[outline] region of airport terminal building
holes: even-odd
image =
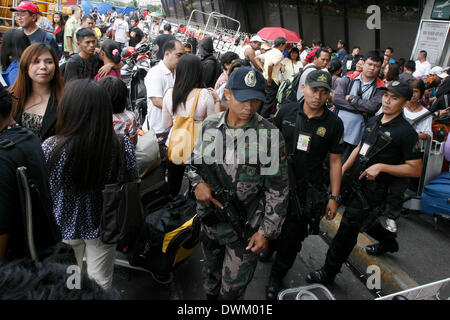
[[[241,22],[241,32],[255,33],[265,26],[280,26],[297,32],[308,46],[313,39],[321,39],[325,45],[329,45],[335,48],[338,40],[344,40],[347,44],[347,49],[356,46],[360,46],[363,53],[375,49],[383,50],[387,47],[393,47],[395,51],[395,57],[409,59],[414,48],[417,34],[422,19],[441,21],[450,21],[450,0],[311,0],[166,0],[162,0],[162,5],[168,17],[180,21],[189,18],[193,9],[205,12],[220,12]],[[193,19],[201,25],[206,23],[207,16],[194,14]],[[231,21],[223,21],[222,27],[230,29],[236,28]],[[449,59],[444,51],[440,64],[448,64]],[[448,35],[446,35],[443,50],[448,52]]]

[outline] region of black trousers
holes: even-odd
[[[302,216],[296,216],[288,207],[288,215],[282,227],[282,230],[279,237],[275,240],[271,240],[269,243],[269,250],[276,251],[275,260],[272,266],[271,273],[271,277],[282,280],[294,263],[298,252],[300,252],[302,247],[302,243],[308,235],[308,221]]]
[[[168,167],[167,174],[168,183],[170,195],[174,198],[180,191],[183,180],[184,173],[185,169],[185,165],[177,165],[170,161],[168,161],[167,164]]]
[[[276,81],[272,81],[271,85],[266,84],[265,93],[265,100],[264,104],[260,107],[260,109],[258,113],[265,118],[269,118],[270,114],[271,115],[276,104],[276,97],[278,90],[279,86],[274,82]]]
[[[347,205],[338,230],[328,249],[324,266],[324,269],[331,274],[337,274],[340,270],[341,266],[347,259],[357,242],[359,232],[366,232],[380,242],[380,245],[386,248],[391,248],[398,245],[396,241],[396,233],[390,232],[382,227],[376,214],[373,209],[366,210],[362,209],[361,199],[356,196],[352,196]],[[370,207],[374,208],[378,205],[386,202],[386,189],[381,188],[379,184],[375,183],[371,183],[363,190]],[[386,206],[386,208],[392,207],[392,203],[390,206]]]
[[[344,164],[345,162],[349,157],[353,151],[356,147],[356,145],[353,145],[349,143],[345,142],[344,143],[344,151],[342,155],[342,163]]]

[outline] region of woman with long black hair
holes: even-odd
[[[52,193],[53,211],[64,241],[73,247],[78,264],[82,268],[84,252],[86,254],[87,274],[106,289],[110,289],[112,285],[116,245],[104,244],[99,237],[100,220],[102,209],[102,191],[106,184],[131,181],[137,178],[137,168],[133,145],[127,136],[120,137],[115,134],[112,121],[112,108],[111,101],[105,89],[98,83],[89,79],[81,79],[72,81],[66,86],[59,107],[56,129],[56,135],[46,140],[42,145],[48,166],[50,187]]]
[[[54,134],[57,115],[57,110],[58,102],[61,96],[64,85],[59,66],[57,54],[51,46],[43,43],[32,43],[23,53],[20,60],[20,66],[18,76],[14,84],[9,90],[19,99],[13,99],[13,116],[18,124],[31,130],[43,141]]]
[[[61,57],[63,51],[64,41],[64,35],[65,21],[62,12],[55,12],[53,15],[53,23],[54,33],[55,39],[58,45],[59,50],[58,55],[58,57]]]
[[[19,64],[20,58],[25,49],[31,44],[28,38],[24,33],[23,30],[15,29],[10,29],[4,34],[2,42],[2,48],[0,54],[0,63],[3,71],[2,76],[7,86],[13,85],[18,76],[19,70]]]
[[[179,61],[176,68],[176,77],[174,87],[168,90],[163,98],[162,117],[163,126],[166,130],[172,127],[177,116],[188,117],[193,107],[195,107],[194,117],[194,121],[202,121],[209,115],[216,113],[216,109],[215,105],[220,106],[220,101],[215,101],[208,89],[205,89],[202,80],[202,69],[200,60],[197,56],[190,54],[185,54]],[[171,195],[176,196],[180,190],[185,167],[184,165],[178,165],[169,161],[168,168],[168,182]],[[196,106],[194,104],[197,99]]]

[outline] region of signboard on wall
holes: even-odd
[[[77,3],[82,1],[74,0],[61,0],[61,4],[64,6],[71,6],[79,4]]]
[[[442,57],[444,56],[444,49],[446,45],[448,38],[450,25],[450,21],[444,21],[422,20],[420,24],[414,47],[412,52],[411,59],[416,61],[419,51],[423,50],[427,51],[427,60],[433,65],[439,65]]]
[[[444,20],[450,20],[450,0],[435,0],[431,16],[431,19]]]

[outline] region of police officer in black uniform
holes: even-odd
[[[304,97],[300,102],[286,104],[281,107],[274,120],[275,125],[280,128],[285,139],[290,165],[290,181],[291,193],[287,217],[283,225],[281,233],[278,239],[270,244],[271,249],[277,252],[272,268],[266,295],[267,299],[274,300],[282,286],[282,280],[294,263],[297,253],[301,250],[302,242],[308,234],[318,234],[320,218],[326,215],[327,219],[331,219],[335,217],[338,206],[341,181],[342,177],[342,161],[341,156],[344,149],[343,137],[344,129],[341,119],[325,106],[331,90],[332,78],[327,71],[315,70],[308,75],[306,81],[302,86]],[[327,187],[323,172],[323,163],[328,153],[330,157],[330,175],[331,193],[327,194]]]
[[[357,241],[359,231],[365,231],[380,242],[366,247],[366,253],[373,255],[378,255],[388,252],[398,252],[398,244],[395,239],[397,235],[389,230],[383,223],[392,211],[401,210],[404,188],[398,188],[399,180],[408,177],[420,177],[422,168],[422,163],[417,134],[411,125],[404,119],[402,111],[404,104],[411,99],[413,92],[412,88],[406,83],[402,81],[394,81],[387,87],[382,99],[382,114],[372,117],[368,122],[361,142],[353,152],[343,166],[344,179],[342,183],[343,203],[347,206],[337,233],[332,242],[327,253],[324,266],[320,269],[307,274],[306,281],[310,283],[315,282],[325,284],[332,283],[341,266],[347,259]]]

